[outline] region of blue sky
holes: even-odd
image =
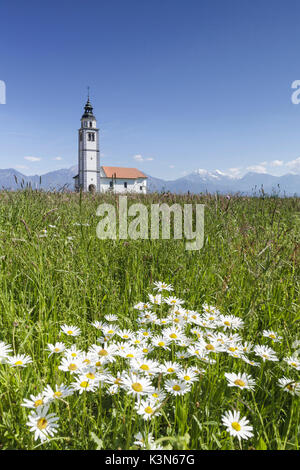
[[[77,164],[77,132],[86,99],[87,85],[91,87],[91,99],[100,130],[101,164],[136,167],[153,176],[174,179],[199,168],[210,170],[218,169],[232,175],[240,175],[250,170],[279,174],[291,172],[300,173],[300,106],[292,103],[292,82],[300,78],[300,2],[296,0],[143,0],[51,1],[15,0],[0,3],[0,79],[6,83],[6,104],[0,104],[0,168],[15,168],[26,174],[37,174]]]

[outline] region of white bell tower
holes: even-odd
[[[84,113],[81,119],[81,128],[79,129],[78,140],[78,174],[75,178],[75,188],[77,191],[81,190],[85,192],[100,192],[100,163],[99,140],[99,130],[97,127],[96,119],[93,113],[93,108],[88,97],[88,99],[84,109]]]

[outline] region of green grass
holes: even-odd
[[[208,195],[190,196],[161,195],[128,196],[129,202],[158,203],[205,204],[205,223],[204,246],[200,251],[185,251],[185,240],[99,240],[96,235],[97,218],[96,209],[102,201],[114,203],[118,197],[68,193],[46,193],[27,189],[21,192],[0,192],[0,340],[9,343],[15,352],[30,355],[34,361],[22,370],[0,363],[0,448],[5,449],[32,449],[39,445],[26,425],[29,409],[20,406],[24,399],[37,394],[48,384],[70,383],[70,376],[58,369],[60,358],[57,354],[48,358],[47,344],[62,341],[70,345],[75,343],[83,350],[96,343],[99,333],[90,323],[109,314],[118,314],[120,326],[136,329],[136,312],[132,307],[140,301],[148,301],[147,293],[153,293],[153,281],[161,280],[173,284],[175,295],[185,300],[185,307],[200,312],[204,302],[215,306],[223,313],[239,316],[245,323],[242,335],[244,340],[271,345],[281,361],[263,363],[259,369],[224,354],[218,354],[216,364],[205,366],[206,372],[188,395],[168,400],[162,409],[162,415],[146,423],[133,409],[133,399],[125,394],[110,396],[103,385],[96,393],[76,394],[52,405],[50,410],[59,416],[59,429],[53,440],[38,447],[44,449],[125,449],[133,446],[134,434],[139,431],[151,431],[155,439],[163,439],[159,444],[177,449],[240,449],[238,441],[230,438],[221,422],[222,412],[236,408],[251,421],[255,437],[242,442],[243,448],[299,449],[300,430],[299,415],[299,398],[283,391],[276,382],[284,375],[299,381],[299,371],[291,370],[282,359],[293,353],[292,343],[300,339],[299,276],[299,252],[300,206],[298,198],[254,197],[233,196],[230,200],[225,197]],[[249,372],[258,382],[253,393],[246,391],[239,392],[227,386],[223,372]],[[82,332],[78,338],[66,338],[59,328],[64,323],[79,326]],[[272,329],[283,337],[282,342],[273,344],[261,335],[263,329]],[[46,228],[47,236],[39,237]]]

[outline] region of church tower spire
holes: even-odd
[[[99,139],[99,130],[97,127],[96,119],[93,113],[93,109],[89,95],[89,88],[88,93],[87,101],[84,107],[84,112],[81,118],[81,126],[78,132],[78,175],[75,179],[75,190],[81,190],[85,192],[100,192],[100,162]]]

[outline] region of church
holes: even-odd
[[[74,176],[75,184],[75,191],[92,192],[103,192],[110,191],[116,193],[132,193],[147,194],[147,176],[139,170],[135,168],[130,168],[107,166],[100,166],[99,131],[95,117],[93,113],[93,108],[88,97],[81,120],[81,126],[78,132],[78,174]]]

